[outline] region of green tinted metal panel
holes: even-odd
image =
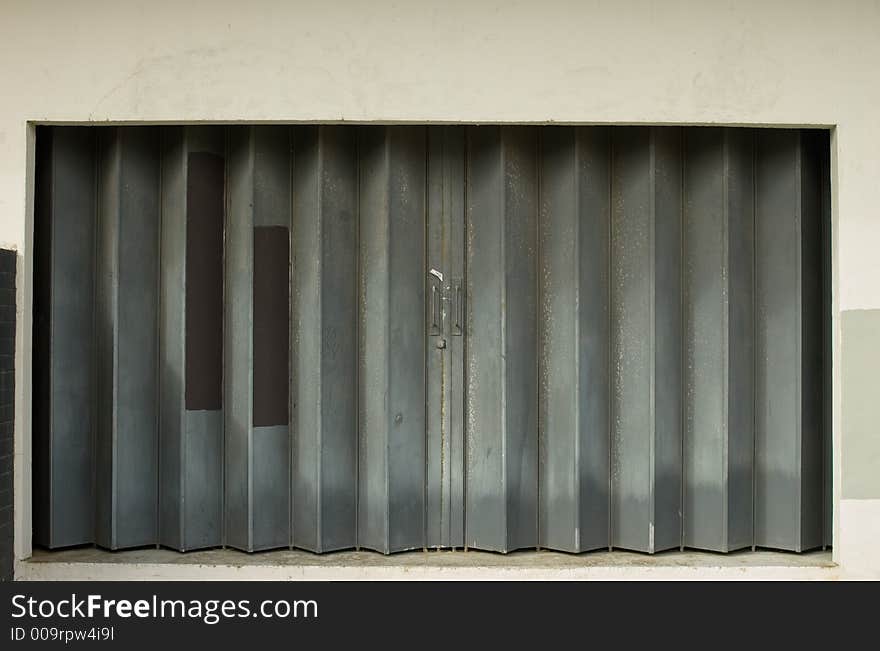
[[[686,404],[684,459],[684,545],[724,552],[752,545],[752,520],[754,433],[754,252],[753,131],[742,129],[709,128],[689,131],[686,135],[685,170],[685,293],[686,333],[685,338]]]
[[[97,402],[96,457],[96,543],[111,549],[155,544],[158,539],[158,392],[157,353],[159,210],[159,143],[148,128],[107,128],[99,133],[98,221],[96,299],[97,393],[108,398]]]
[[[614,373],[612,384],[612,543],[615,547],[652,552],[680,546],[681,480],[681,376],[681,131],[674,128],[640,128],[617,129],[614,134],[611,189],[612,195],[612,349]]]
[[[358,271],[357,267],[358,207],[357,132],[351,127],[322,126],[318,127],[296,127],[293,131],[294,165],[292,256],[291,278],[294,298],[290,320],[293,342],[291,403],[294,407],[294,445],[291,477],[293,494],[293,545],[318,552],[354,547],[357,543],[358,359]]]
[[[217,125],[178,127],[47,128],[38,135],[35,226],[34,361],[35,540],[50,547],[93,542],[115,548],[156,542],[180,550],[227,545],[250,551],[290,545],[319,552],[362,547],[386,553],[405,549],[471,547],[504,552],[537,546],[574,552],[609,546],[651,552],[682,546],[725,551],[753,545],[802,550],[830,543],[829,386],[830,332],[828,134],[822,131],[651,127]]]
[[[467,266],[466,439],[467,452],[466,521],[465,545],[504,552],[537,545],[538,458],[537,351],[537,282],[538,130],[524,127],[471,127],[468,141]]]
[[[610,129],[553,128],[542,131],[540,246],[540,429],[541,433],[540,498],[540,546],[574,552],[605,547],[609,545],[609,343]]]

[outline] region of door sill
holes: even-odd
[[[746,551],[723,554],[699,551],[670,551],[652,555],[623,551],[599,551],[580,554],[527,550],[505,554],[477,551],[422,551],[404,552],[387,556],[369,551],[343,551],[320,555],[298,550],[278,550],[250,554],[226,548],[180,553],[172,550],[151,548],[114,552],[92,547],[56,551],[34,550],[32,558],[16,562],[15,575],[17,580],[441,580],[757,580],[765,579],[824,580],[840,578],[840,568],[833,562],[830,550],[797,554],[770,550]]]

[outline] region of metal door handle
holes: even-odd
[[[462,336],[463,307],[462,298],[462,288],[460,280],[456,280],[453,287],[454,297],[454,314],[453,325],[451,335],[454,336]]]
[[[436,284],[431,284],[431,304],[430,308],[431,316],[431,322],[429,330],[429,334],[433,336],[440,335],[441,331],[439,322],[440,302],[440,296]]]

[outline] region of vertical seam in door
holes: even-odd
[[[544,540],[542,522],[542,510],[541,469],[544,458],[543,452],[544,436],[543,411],[541,407],[541,381],[544,365],[543,358],[544,344],[543,340],[544,332],[544,316],[541,299],[541,274],[543,267],[543,250],[541,232],[541,221],[543,213],[543,194],[542,189],[543,159],[543,131],[539,130],[536,135],[536,163],[537,181],[535,246],[536,270],[536,300],[535,305],[536,331],[535,356],[536,395],[537,451],[536,472],[537,482],[536,493],[537,497],[536,502],[537,547],[539,550]]]
[[[354,296],[356,305],[354,310],[355,324],[355,343],[353,352],[355,375],[355,388],[354,392],[355,406],[355,459],[354,468],[355,472],[354,491],[355,495],[354,506],[354,542],[356,550],[360,550],[360,511],[361,437],[361,338],[362,334],[361,313],[361,293],[362,281],[361,258],[361,140],[363,136],[363,128],[352,127],[355,153],[355,240],[354,263],[356,279]]]
[[[679,223],[679,329],[680,336],[679,351],[679,433],[680,438],[679,497],[679,549],[684,552],[685,544],[685,510],[686,488],[686,444],[688,429],[687,421],[688,381],[686,369],[687,363],[688,301],[689,294],[687,279],[687,257],[686,180],[686,165],[687,161],[686,132],[680,127],[679,136],[679,189],[680,193],[678,217]]]
[[[326,126],[320,124],[316,129],[316,181],[314,190],[316,194],[315,252],[317,256],[316,275],[316,315],[318,322],[318,361],[316,371],[318,376],[316,398],[316,441],[315,458],[316,484],[314,488],[315,501],[316,535],[315,546],[319,554],[323,549],[323,516],[322,512],[323,496],[322,460],[323,446],[323,340],[324,336],[323,287],[324,252],[324,222],[323,199],[324,169],[324,142]]]
[[[391,127],[385,126],[383,142],[383,162],[385,170],[383,194],[384,204],[384,253],[386,257],[385,282],[386,317],[384,323],[384,356],[386,389],[384,409],[386,425],[391,414],[393,382],[391,374],[390,339],[391,301],[391,281],[393,257],[391,237],[392,212],[391,189],[391,140],[392,136]],[[391,429],[387,428],[385,436],[383,458],[384,494],[383,506],[384,514],[383,551],[387,554],[390,550],[391,513],[390,506],[390,472],[389,437]]]
[[[248,252],[249,256],[248,265],[250,278],[248,307],[249,311],[248,344],[248,355],[250,362],[247,372],[248,380],[247,385],[247,426],[246,430],[247,442],[247,549],[252,552],[254,545],[254,525],[253,482],[254,434],[253,416],[254,408],[254,334],[253,330],[255,306],[254,278],[256,257],[254,230],[256,225],[256,183],[255,185],[257,127],[252,126],[248,128],[248,154],[247,158],[248,188],[251,198],[246,226],[249,242]],[[225,169],[228,177],[229,156],[228,151],[228,132],[226,133],[227,151]],[[224,499],[226,499],[226,478],[224,472]],[[224,295],[228,288],[224,277]],[[224,457],[227,452],[224,438]],[[222,541],[226,545],[226,531]],[[227,215],[226,219],[235,218],[231,215]],[[224,373],[229,369],[224,368]]]
[[[116,194],[113,207],[116,221],[110,253],[110,301],[111,335],[112,347],[110,351],[111,369],[111,406],[110,439],[112,463],[111,474],[110,545],[114,550],[118,543],[117,513],[118,501],[118,404],[119,400],[118,363],[119,339],[119,294],[120,272],[119,247],[122,227],[123,175],[122,162],[123,136],[120,127],[114,127],[114,136],[113,164],[116,168]]]
[[[803,469],[801,465],[803,458],[803,399],[802,380],[804,371],[803,348],[803,327],[804,317],[803,294],[803,256],[804,236],[803,193],[803,157],[804,135],[803,130],[797,130],[797,144],[795,152],[797,189],[796,194],[796,213],[795,224],[797,231],[795,238],[796,246],[796,262],[795,267],[797,304],[799,323],[796,333],[796,342],[798,371],[795,378],[796,406],[795,422],[796,428],[795,467],[798,473],[798,481],[796,502],[797,534],[798,538],[795,544],[795,551],[802,551],[804,537],[803,524]]]
[[[729,236],[730,221],[729,202],[730,148],[729,138],[730,134],[729,128],[723,128],[722,151],[722,277],[725,294],[722,298],[722,393],[721,397],[722,403],[722,466],[721,471],[722,481],[721,485],[722,497],[722,549],[727,552],[730,541],[729,520],[730,516],[729,509],[730,492],[729,451],[730,442],[729,419],[730,355],[730,303],[732,292],[732,282],[730,265]]]
[[[91,395],[89,399],[91,411],[89,422],[89,444],[91,448],[90,455],[91,493],[90,497],[92,504],[90,510],[92,534],[93,541],[97,522],[97,515],[95,505],[97,493],[97,465],[96,461],[97,439],[97,392],[98,374],[96,366],[93,366],[89,374],[90,390]],[[92,325],[92,335],[89,342],[90,350],[90,357],[97,356],[98,349],[97,332],[97,287],[98,283],[97,272],[97,261],[93,260],[88,267],[91,274],[92,296],[94,304],[91,311]],[[95,198],[91,217],[97,222],[98,206],[98,180],[99,176],[98,145],[98,137],[93,137],[89,144],[92,150],[93,181],[91,189]],[[98,229],[93,226],[93,256],[97,254],[98,248]]]
[[[298,432],[298,424],[293,395],[297,387],[296,358],[298,354],[298,347],[294,345],[294,332],[296,332],[296,311],[298,293],[295,289],[294,281],[296,254],[294,246],[296,223],[295,195],[296,191],[294,173],[295,166],[294,127],[288,127],[285,131],[287,142],[286,150],[288,155],[287,181],[289,190],[288,207],[289,220],[288,241],[288,349],[289,353],[288,366],[288,427],[287,482],[288,506],[287,511],[288,525],[287,540],[289,549],[293,548],[293,514],[294,502],[293,473],[294,453]]]
[[[221,345],[220,362],[221,366],[220,389],[220,416],[219,420],[221,428],[220,439],[220,462],[221,466],[219,494],[220,528],[220,544],[225,548],[226,544],[224,526],[226,507],[226,476],[224,464],[226,455],[225,424],[225,415],[227,411],[224,377],[225,371],[225,343],[226,327],[223,319],[226,293],[225,263],[226,259],[225,250],[226,222],[227,214],[226,197],[228,193],[228,132],[225,127],[221,127],[223,131],[223,184],[222,188],[224,197],[222,204],[223,213],[220,220],[221,236],[221,299],[220,323],[221,335],[220,339]],[[217,144],[216,135],[211,138],[213,152],[216,153]],[[248,424],[248,437],[252,424],[252,419]],[[253,292],[253,282],[251,278],[251,295]],[[247,539],[250,540],[250,526]],[[253,373],[251,368],[248,373]]]
[[[581,552],[581,503],[582,499],[580,469],[582,425],[581,420],[581,377],[582,367],[580,342],[581,324],[581,300],[582,264],[581,257],[582,245],[581,241],[582,231],[580,204],[581,181],[580,176],[581,154],[580,139],[582,127],[573,127],[574,146],[573,150],[574,230],[573,242],[574,250],[573,262],[575,266],[574,273],[574,295],[575,309],[574,332],[574,361],[575,380],[573,389],[575,414],[574,423],[575,429],[574,438],[573,481],[575,501],[574,552]]]
[[[649,297],[649,363],[650,367],[649,376],[649,528],[648,552],[653,554],[655,547],[656,507],[655,464],[656,413],[655,398],[656,382],[655,378],[656,366],[656,280],[655,276],[656,254],[656,198],[655,194],[656,182],[656,127],[649,127],[649,134]]]
[[[440,546],[447,545],[452,547],[452,512],[451,467],[448,467],[452,460],[451,441],[451,405],[446,405],[451,395],[451,386],[447,387],[447,379],[451,385],[452,352],[448,360],[445,352],[441,352],[440,359],[441,384],[440,389],[440,439],[441,455],[439,488],[440,524]],[[447,234],[447,224],[452,219],[447,198],[450,180],[447,166],[448,160],[447,141],[450,136],[451,127],[440,127],[440,159],[439,163],[440,173],[440,228],[441,234],[440,261],[445,269],[449,260],[449,238],[452,234]],[[426,180],[429,179],[430,170],[429,159],[426,155]],[[447,429],[447,419],[449,419],[449,426]],[[447,274],[451,271],[447,267]],[[426,196],[426,208],[428,200]],[[447,491],[447,481],[449,486]]]
[[[604,373],[608,388],[606,397],[608,414],[606,425],[606,432],[608,444],[607,473],[608,496],[607,501],[607,533],[608,551],[613,550],[614,513],[613,504],[613,475],[614,419],[615,406],[614,395],[616,381],[612,361],[615,354],[614,319],[614,286],[613,277],[614,269],[613,260],[614,214],[614,130],[609,126],[605,132],[606,138],[608,169],[607,206],[607,222],[605,226],[607,238],[606,251],[606,286],[607,298],[606,321],[607,328],[605,366]]]
[[[423,438],[423,461],[422,466],[424,477],[422,484],[423,514],[422,532],[423,538],[423,548],[428,545],[428,509],[430,504],[428,485],[430,481],[430,467],[429,458],[430,448],[428,439],[430,430],[429,421],[430,417],[428,387],[430,376],[430,367],[428,356],[427,338],[424,334],[427,328],[422,328],[423,338],[423,364],[425,376],[423,387],[423,399],[425,411],[425,430]],[[428,219],[428,205],[429,195],[426,191],[426,197],[423,216],[422,251],[426,267],[431,267],[431,257],[428,248],[428,241],[430,237]],[[425,156],[423,161],[425,184],[426,188],[430,182],[430,170],[429,166],[430,144],[426,128],[425,135]],[[422,277],[423,298],[422,310],[428,301],[428,285],[427,274],[423,272]],[[441,462],[439,489],[441,496],[440,519],[441,517],[440,537],[442,541],[442,460]],[[440,446],[442,451],[442,354],[441,357],[441,391],[440,418],[441,442]]]
[[[154,499],[154,544],[158,545],[161,538],[161,520],[160,516],[161,502],[161,450],[160,435],[161,431],[163,394],[161,387],[161,377],[163,341],[161,325],[164,321],[164,302],[162,294],[162,244],[163,220],[162,199],[164,191],[163,175],[164,143],[164,129],[158,132],[157,157],[158,166],[157,201],[157,228],[156,243],[157,259],[155,280],[157,307],[155,312],[154,327],[156,347],[154,354],[154,385],[157,411],[155,423],[154,438],[154,453],[156,461],[156,467],[154,477],[156,488]]]
[[[301,127],[290,127],[286,130],[288,157],[288,185],[290,192],[288,203],[290,219],[290,228],[288,234],[288,287],[290,303],[288,307],[288,343],[290,354],[289,360],[288,391],[289,418],[287,471],[288,481],[288,549],[294,549],[295,535],[296,491],[294,487],[294,470],[300,438],[299,423],[299,381],[300,377],[299,366],[300,345],[299,308],[301,300],[301,287],[298,283],[296,272],[298,264],[297,243],[299,228],[299,206],[297,202],[298,181],[297,172],[297,145],[300,140]]]
[[[536,355],[535,359],[536,389],[537,457],[536,470],[537,484],[536,493],[537,497],[536,502],[537,546],[539,550],[544,540],[542,499],[543,493],[541,483],[542,475],[541,470],[544,460],[544,438],[545,430],[541,394],[542,376],[544,368],[544,314],[541,296],[541,276],[543,268],[543,253],[541,221],[544,213],[543,206],[543,192],[542,185],[544,144],[543,131],[539,130],[536,135],[536,161],[537,181],[535,251],[536,265],[536,300],[535,304],[536,326]]]
[[[758,470],[757,452],[758,442],[758,399],[759,395],[758,382],[758,354],[760,344],[758,340],[758,321],[760,305],[757,261],[758,257],[758,237],[757,214],[758,191],[757,172],[758,142],[757,131],[751,130],[751,174],[752,196],[752,250],[750,264],[751,275],[752,305],[751,324],[753,345],[752,350],[752,376],[754,380],[751,387],[752,409],[752,435],[751,522],[752,526],[751,537],[752,542],[751,549],[755,552],[757,537],[757,492]]]
[[[422,548],[427,550],[428,542],[428,394],[428,338],[424,335],[427,323],[422,323],[422,385],[425,402],[422,413],[422,438],[424,442],[425,472],[422,482]],[[421,186],[422,198],[422,286],[421,315],[425,319],[425,301],[428,295],[428,276],[425,272],[425,264],[428,259],[428,215],[430,196],[428,189],[428,157],[430,153],[430,143],[428,139],[428,127],[424,125],[421,129],[422,151],[422,169],[424,176]]]
[[[536,472],[537,481],[536,492],[536,523],[537,540],[536,545],[539,550],[544,540],[543,531],[542,510],[541,469],[544,458],[543,452],[544,436],[544,415],[541,406],[541,388],[543,368],[544,344],[543,340],[544,332],[544,323],[541,294],[541,274],[543,267],[543,250],[541,234],[541,220],[543,213],[543,190],[542,186],[543,166],[543,131],[539,130],[535,136],[537,193],[536,200],[536,221],[535,244],[536,272],[536,299],[535,304],[536,326],[536,356],[535,373],[537,377],[536,390],[537,455]]]
[[[423,467],[424,479],[422,483],[422,497],[423,501],[422,516],[423,520],[422,527],[423,549],[428,546],[428,517],[427,510],[429,503],[429,449],[428,440],[429,436],[428,379],[429,370],[427,338],[424,334],[427,328],[422,327],[422,364],[424,377],[423,384],[424,417],[423,422]],[[430,181],[429,159],[430,153],[430,143],[428,137],[428,127],[422,128],[424,154],[422,163],[424,174],[422,212],[422,253],[424,263],[429,261],[428,241],[429,237],[428,226],[429,199],[428,185]],[[424,314],[424,307],[428,294],[428,279],[423,266],[422,281],[422,314]],[[441,417],[440,421],[441,437],[441,451],[443,439],[442,405],[443,369],[443,356],[441,352]],[[440,505],[440,515],[441,519],[440,536],[442,540],[442,459],[439,490],[441,496]],[[441,185],[441,203],[442,201],[442,183]]]
[[[45,307],[48,318],[48,331],[47,354],[44,362],[47,366],[47,390],[46,403],[48,407],[48,451],[46,454],[48,479],[41,478],[48,486],[49,501],[47,518],[48,526],[44,533],[49,548],[54,547],[54,535],[55,531],[54,520],[55,513],[54,464],[55,437],[54,432],[53,367],[54,354],[53,350],[55,323],[56,323],[53,297],[55,288],[54,278],[56,234],[54,219],[56,176],[56,131],[59,127],[47,126],[42,133],[51,135],[45,136],[49,141],[48,166],[49,186],[47,214],[41,216],[43,227],[48,233],[48,268],[42,267],[47,276],[43,281],[48,285],[47,296],[48,303]],[[93,423],[95,410],[94,389],[89,396],[90,428],[94,430]],[[97,246],[97,229],[92,229],[92,250],[95,251]],[[91,310],[92,324],[91,330],[94,334],[95,309],[94,303]],[[94,465],[90,470],[94,484]],[[94,295],[94,273],[93,275],[93,297]],[[90,376],[90,382],[94,383]]]
[[[183,261],[181,265],[181,276],[182,280],[181,291],[181,328],[179,336],[181,351],[182,378],[185,384],[187,370],[186,365],[186,289],[187,285],[186,264],[188,257],[188,253],[186,249],[189,213],[187,205],[188,183],[188,163],[190,127],[184,127],[181,157],[182,155],[183,179],[182,187],[183,193],[182,201],[183,217],[182,223],[183,235]],[[178,396],[180,400],[179,410],[180,420],[178,444],[179,448],[178,453],[180,461],[179,476],[179,486],[180,494],[178,498],[179,544],[181,551],[186,551],[186,520],[185,516],[186,502],[186,481],[188,474],[186,470],[186,405],[184,396]]]
[[[469,353],[470,317],[469,300],[469,291],[470,287],[468,276],[470,217],[469,198],[470,138],[471,132],[469,127],[462,127],[465,131],[461,135],[463,149],[462,154],[463,162],[462,177],[463,211],[462,252],[463,278],[463,291],[465,295],[462,300],[463,321],[462,326],[462,378],[463,388],[461,397],[462,467],[462,546],[465,551],[468,545],[467,520],[468,454],[469,450],[468,425],[469,393]]]
[[[224,187],[223,241],[223,248],[225,254],[226,242],[226,233],[229,229],[227,222],[231,214],[230,205],[232,191]],[[222,265],[223,288],[222,317],[224,324],[224,338],[227,329],[225,323],[227,316],[226,307],[226,291],[227,259],[224,254]],[[225,444],[222,450],[221,489],[225,500],[227,465],[227,457]],[[224,131],[224,176],[228,176],[226,170],[229,165],[231,148],[228,133]],[[226,542],[227,522],[228,517],[225,506],[221,510],[221,547],[225,547]],[[227,377],[225,357],[229,348],[224,340],[222,353],[224,358],[222,362],[223,369],[221,381],[222,390],[225,395]],[[223,436],[224,442],[229,429],[226,423],[228,411],[222,412]],[[248,347],[248,364],[252,366],[251,348]],[[251,287],[253,284],[253,279],[251,279]],[[249,412],[246,417],[251,417]]]
[[[501,125],[498,129],[498,134],[500,165],[500,218],[499,227],[500,249],[501,303],[500,335],[501,343],[500,349],[501,355],[500,373],[501,379],[500,385],[501,395],[501,488],[503,507],[502,511],[503,523],[502,529],[504,538],[503,551],[507,551],[509,536],[508,526],[509,506],[507,491],[507,413],[506,404],[507,396],[506,373],[506,340],[508,305],[506,258],[506,183],[505,128]]]

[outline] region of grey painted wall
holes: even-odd
[[[880,447],[876,444],[880,436],[880,412],[878,386],[878,370],[880,366],[880,347],[876,341],[880,332],[880,310],[844,310],[841,321],[843,347],[842,356],[842,393],[843,411],[842,434],[842,458],[847,465],[847,470],[842,476],[842,498],[847,499],[880,499]]]

